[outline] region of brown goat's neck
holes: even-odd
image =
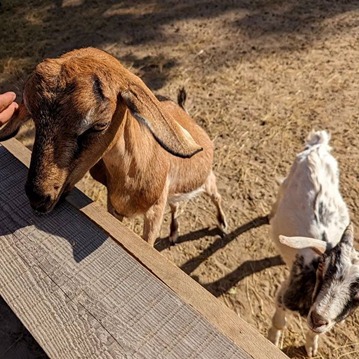
[[[142,213],[152,206],[162,192],[164,187],[169,166],[169,160],[167,160],[167,156],[163,156],[162,150],[146,127],[138,123],[127,110],[113,142],[103,158],[107,179],[108,199],[112,207],[119,213],[126,216]]]
[[[139,124],[137,120],[127,111],[123,114],[123,119],[110,146],[103,157],[104,162],[109,171],[113,166],[118,167],[126,167],[126,160],[133,158],[138,166],[146,166],[157,154],[159,147],[154,138],[147,128],[143,125]]]

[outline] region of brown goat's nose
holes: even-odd
[[[52,199],[50,194],[47,194],[42,191],[35,186],[34,186],[27,184],[25,186],[25,190],[26,194],[29,199],[32,208],[37,211],[40,212],[47,212],[50,207],[51,207]]]
[[[311,320],[313,324],[314,327],[320,327],[328,324],[329,323],[328,320],[327,320],[315,311],[312,311],[310,315],[311,316]]]

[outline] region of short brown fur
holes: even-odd
[[[26,190],[33,208],[41,212],[48,212],[54,207],[61,195],[67,192],[90,170],[91,175],[108,188],[108,210],[119,218],[141,214],[145,215],[144,237],[152,246],[158,235],[166,203],[170,201],[174,222],[177,205],[172,205],[189,193],[201,188],[210,195],[217,208],[217,216],[222,227],[226,224],[212,170],[213,144],[203,129],[197,125],[181,107],[170,101],[159,101],[140,79],[122,66],[117,59],[99,49],[87,48],[70,52],[56,59],[48,59],[39,64],[26,83],[24,91],[24,102],[21,106],[21,114],[10,122],[11,130],[4,128],[0,130],[0,141],[22,125],[31,116],[35,122],[36,136]],[[171,232],[170,240],[175,241],[178,237],[177,224]]]

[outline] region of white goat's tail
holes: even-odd
[[[317,145],[324,145],[328,146],[329,144],[330,139],[330,135],[327,131],[323,130],[321,131],[311,131],[307,138],[305,143],[307,148]]]

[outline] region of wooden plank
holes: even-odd
[[[1,246],[1,266],[2,274],[0,278],[0,292],[6,302],[12,304],[12,308],[24,323],[31,323],[30,329],[36,327],[36,338],[39,343],[46,343],[44,349],[50,357],[61,357],[65,358],[82,357],[90,357],[94,354],[100,356],[113,341],[112,337],[87,310],[76,302],[72,302],[63,290],[38,266],[28,266],[27,262],[18,255],[20,253],[12,246]],[[58,318],[61,318],[61,325],[52,325],[55,323],[59,324]],[[90,331],[94,335],[89,335]]]
[[[189,358],[250,358],[246,353],[218,331],[163,283],[155,277],[86,217],[68,204],[62,204],[51,214],[39,217],[33,214],[21,185],[25,181],[26,171],[15,158],[0,147],[0,190],[2,194],[0,201],[0,293],[45,350],[52,357],[61,358],[84,357],[88,358],[109,357],[148,358],[180,358],[184,355]],[[136,240],[140,240],[129,233]]]
[[[249,325],[238,317],[237,315],[159,253],[121,224],[101,207],[95,203],[90,203],[88,199],[78,191],[74,191],[68,198],[68,201],[81,210],[89,218],[104,229],[108,233],[151,272],[176,293],[182,301],[197,311],[226,338],[228,338],[245,351],[252,358],[263,358],[263,352],[266,358],[286,358],[286,356]],[[121,290],[114,288],[113,292],[118,294],[105,295],[106,289],[105,282],[109,289],[115,285],[114,280],[110,275],[106,277],[108,281],[99,281],[97,274],[100,270],[91,263],[90,267],[97,270],[86,272],[80,271],[77,277],[72,276],[70,280],[65,280],[74,268],[58,268],[52,273],[58,281],[63,279],[64,283],[59,282],[65,289],[70,298],[77,298],[82,305],[90,302],[91,312],[96,313],[96,318],[101,318],[101,324],[106,323],[106,328],[112,328],[112,326],[121,325],[121,319],[126,314],[116,315],[117,299],[121,294]],[[27,165],[29,164],[30,152],[15,140],[9,140],[3,144],[14,156]],[[88,244],[89,248],[85,247],[85,243],[80,241],[77,245],[84,248],[76,255],[87,259],[91,250],[95,250],[99,257],[99,243]],[[108,253],[103,255],[103,260],[107,259],[106,264],[111,272],[118,271],[118,261]],[[48,271],[57,267],[53,264],[58,262],[61,257],[55,258],[51,257],[41,262]],[[198,328],[181,326],[177,323],[179,327],[198,332]],[[204,341],[204,347],[208,348],[209,342]],[[95,276],[96,280],[91,282],[91,275]],[[98,287],[91,287],[92,283],[97,283]],[[106,304],[105,306],[99,305],[100,301]],[[182,329],[180,337],[186,332]],[[114,338],[118,337],[113,329]],[[139,286],[141,282],[138,277],[137,282]],[[81,287],[80,293],[75,289]],[[97,300],[92,299],[98,294]],[[56,210],[56,217],[60,216]],[[31,244],[26,244],[29,249]],[[123,278],[118,279],[123,283]],[[222,356],[211,356],[218,358]],[[146,290],[151,291],[152,287]],[[82,283],[86,283],[85,288]],[[150,351],[145,354],[150,355]],[[243,351],[240,355],[245,355]]]

